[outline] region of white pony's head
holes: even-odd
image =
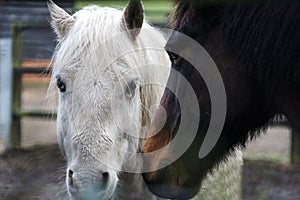
[[[111,199],[117,185],[119,172],[129,167],[140,167],[139,161],[128,158],[125,152],[137,152],[139,143],[142,132],[141,128],[150,123],[150,115],[147,111],[152,104],[158,104],[163,88],[149,85],[140,88],[141,83],[166,80],[168,76],[166,69],[159,70],[150,68],[156,64],[169,66],[169,60],[163,49],[165,41],[162,35],[143,21],[143,8],[141,2],[136,0],[131,0],[126,8],[122,11],[110,8],[102,8],[95,6],[88,6],[71,16],[52,2],[48,4],[52,19],[52,25],[58,37],[59,42],[54,57],[53,73],[49,90],[58,87],[59,97],[57,124],[57,133],[59,146],[67,161],[67,173],[66,178],[69,195],[74,199]],[[150,49],[146,47],[155,47],[158,49]]]

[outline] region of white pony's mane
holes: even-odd
[[[170,66],[167,56],[163,48],[165,44],[165,40],[161,33],[156,30],[148,24],[144,22],[140,33],[135,40],[131,39],[123,18],[123,11],[111,8],[94,6],[87,6],[73,15],[76,21],[68,33],[68,35],[60,40],[53,57],[56,62],[54,63],[52,76],[49,91],[53,89],[56,82],[56,75],[62,73],[76,75],[76,73],[82,73],[82,69],[85,68],[94,74],[108,72],[114,77],[121,81],[123,73],[129,70],[148,65],[148,69],[143,68],[144,72],[142,77],[145,82],[156,82],[165,83],[169,72],[166,67]],[[150,124],[150,118],[147,113],[151,105],[158,103],[164,87],[155,87],[149,85],[141,88],[141,101],[143,105],[142,112],[143,124]],[[157,67],[152,70],[150,65],[157,65],[164,66],[160,72]]]

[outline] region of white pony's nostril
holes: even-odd
[[[108,178],[109,177],[109,173],[108,172],[104,172],[103,174],[102,172],[102,177],[104,178]]]
[[[68,178],[68,185],[71,187],[75,189],[74,177],[72,176],[74,176],[74,172],[72,170],[68,170],[68,176],[67,174]]]
[[[109,173],[107,172],[103,172],[102,174],[103,184],[107,184],[109,179]]]

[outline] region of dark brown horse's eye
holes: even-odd
[[[182,59],[179,55],[168,51],[168,54],[172,63],[176,65],[180,65],[182,61]]]
[[[64,82],[62,81],[60,76],[57,76],[56,79],[57,79],[56,82],[57,86],[60,91],[61,92],[65,92],[66,90],[66,86]]]
[[[180,56],[176,54],[171,52],[168,52],[170,59],[172,62],[178,58]]]

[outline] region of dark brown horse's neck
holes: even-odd
[[[236,50],[232,49],[230,42],[227,41],[220,26],[217,26],[209,31],[207,42],[203,44],[204,47],[208,52],[216,64],[222,76],[226,91],[227,99],[227,113],[223,136],[237,139],[233,143],[239,143],[243,144],[248,140],[249,134],[249,130],[256,130],[265,125],[278,111],[274,97],[273,97],[267,93],[268,87],[257,80],[255,76],[244,66],[239,63],[234,53]]]

